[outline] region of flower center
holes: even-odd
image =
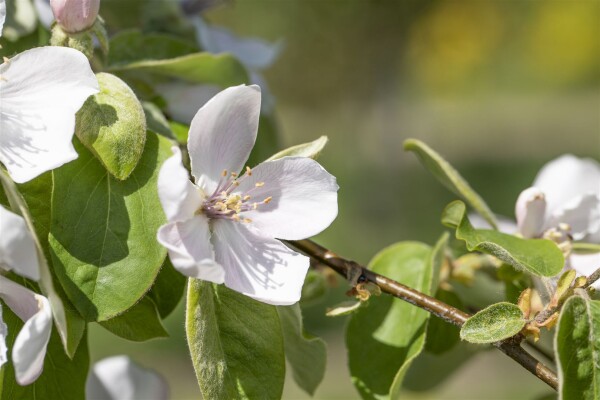
[[[238,178],[238,174],[234,172],[230,173],[225,169],[222,173],[222,177],[218,184],[214,193],[204,201],[198,211],[204,213],[208,217],[213,219],[224,218],[239,222],[250,223],[251,219],[243,217],[242,213],[249,211],[258,209],[260,205],[268,204],[272,199],[271,195],[259,202],[254,201],[250,193],[255,189],[264,186],[264,182],[258,182],[252,187],[244,192],[240,193],[236,191],[241,182],[248,177],[252,175],[252,170],[246,166],[246,172],[242,177]]]

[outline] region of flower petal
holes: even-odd
[[[0,296],[19,318],[25,322],[14,343],[12,351],[12,361],[14,366],[16,379],[20,385],[28,385],[37,379],[42,372],[46,350],[52,329],[52,313],[48,299],[25,288],[0,275]]]
[[[6,9],[5,0],[0,0],[0,38],[2,35],[2,31],[6,16]]]
[[[560,157],[548,163],[541,169],[536,178],[533,185],[543,191],[546,197],[548,214],[552,214],[565,204],[575,198],[587,194],[592,194],[600,196],[600,165],[597,161],[590,159],[583,159],[568,154]]]
[[[258,232],[247,225],[224,219],[214,220],[213,227],[213,240],[217,262],[225,268],[225,285],[230,288],[262,302],[274,305],[290,305],[299,301],[303,284],[309,265],[308,258],[290,249],[277,240],[260,236]]]
[[[570,267],[577,271],[578,275],[583,276],[589,276],[599,268],[600,268],[600,253],[595,253],[593,254],[571,254],[570,259]],[[600,290],[600,279],[591,285],[597,290]]]
[[[133,400],[137,399],[154,400],[167,400],[169,393],[169,388],[164,378],[155,371],[143,368],[138,365],[125,355],[120,355],[107,358],[95,363],[88,377],[86,384],[86,399],[91,400]]]
[[[77,154],[71,143],[75,125],[75,114],[90,95],[98,92],[98,84],[87,59],[81,52],[70,48],[60,47],[42,47],[25,51],[0,66],[0,74],[4,78],[0,82],[0,89],[2,93],[2,107],[0,111],[0,161],[5,165],[14,181],[20,183],[33,179],[42,173],[60,166],[76,158]]]
[[[591,237],[600,230],[600,197],[591,194],[578,196],[563,204],[559,207],[555,209],[553,213],[547,218],[545,229],[556,227],[561,223],[565,223],[569,225],[571,230],[571,234],[574,240],[581,240],[588,241],[587,238]]]
[[[215,261],[214,252],[210,240],[210,232],[207,218],[203,215],[197,215],[191,219],[184,221],[173,222],[162,226],[158,231],[157,238],[160,244],[167,248],[171,262],[176,269],[184,275],[217,283],[224,283],[224,269]]]
[[[515,212],[519,232],[526,238],[533,238],[541,236],[545,221],[546,203],[544,193],[539,189],[535,187],[531,187],[521,192],[516,203]]]
[[[40,277],[40,267],[34,240],[23,218],[0,205],[0,269],[12,270],[19,275],[38,281]]]
[[[2,306],[0,303],[0,368],[6,363],[7,359],[6,353],[7,355],[6,339],[8,335],[8,330],[6,325],[3,320],[2,313]]]
[[[253,70],[260,70],[269,67],[277,58],[283,48],[283,42],[279,41],[272,44],[260,39],[239,37],[233,34],[228,30],[207,24],[199,15],[191,20],[196,30],[196,36],[199,43],[204,50],[211,53],[231,53],[247,68]]]
[[[182,157],[181,152],[177,146],[173,146],[172,149],[174,155],[165,161],[160,170],[158,178],[158,192],[161,203],[166,216],[169,221],[184,220],[191,218],[202,203],[202,194],[197,186],[190,181],[188,173],[182,163]]]
[[[187,82],[176,81],[168,83],[157,85],[157,92],[167,101],[167,111],[172,118],[179,122],[190,124],[199,108],[206,104],[214,96],[222,90],[218,85],[194,85]]]
[[[299,240],[318,234],[330,225],[337,215],[338,210],[337,199],[338,186],[335,177],[330,174],[318,163],[310,158],[300,157],[286,157],[279,159],[262,163],[252,170],[252,176],[244,175],[237,190],[240,194],[247,194],[251,196],[250,202],[254,201],[259,203],[270,197],[268,204],[259,204],[256,210],[245,212],[243,216],[252,220],[252,224],[264,235],[271,237],[290,240]],[[258,187],[254,186],[261,183],[265,185]]]
[[[255,143],[258,126],[261,96],[259,87],[241,85],[223,90],[206,103],[197,113],[191,124],[189,133],[188,146],[191,162],[192,173],[196,179],[196,183],[209,195],[213,193],[215,189],[223,171],[236,172],[240,171],[244,165]]]

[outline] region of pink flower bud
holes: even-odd
[[[73,33],[83,31],[91,27],[94,23],[98,15],[100,4],[100,0],[50,0],[51,7],[55,18],[58,23],[65,31]]]

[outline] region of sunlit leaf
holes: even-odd
[[[52,222],[50,232],[50,243],[53,254],[53,264],[59,279],[68,296],[84,318],[89,321],[102,321],[120,314],[132,307],[151,287],[166,256],[166,250],[156,242],[156,231],[166,221],[157,195],[157,175],[162,162],[171,155],[170,144],[168,140],[149,131],[144,152],[136,169],[126,181],[118,181],[110,175],[93,155],[77,142],[78,159],[54,171],[54,189],[52,201]]]
[[[565,303],[560,313],[555,340],[555,352],[558,364],[559,390],[560,400],[597,400],[600,395],[600,301],[594,301],[578,296],[572,296]]]
[[[278,313],[276,307],[261,303],[221,285],[190,279],[188,287],[186,322],[186,330],[191,356],[202,395],[206,399],[281,399],[285,377],[284,341]]]
[[[511,337],[518,333],[525,326],[526,321],[521,310],[517,305],[505,302],[501,302],[492,305],[478,312],[467,320],[461,329],[460,334],[460,338],[469,342],[481,344],[486,343],[493,343]]]
[[[314,159],[318,158],[318,157],[328,142],[327,136],[322,136],[317,139],[311,142],[301,144],[292,146],[277,153],[267,159],[267,161],[271,160],[275,160],[284,157],[288,156],[303,157],[308,157]]]
[[[564,268],[564,257],[561,251],[555,243],[549,240],[541,239],[525,239],[495,231],[474,229],[467,216],[465,204],[460,201],[454,201],[447,206],[443,212],[442,221],[444,225],[456,229],[456,237],[464,241],[470,251],[477,250],[494,256],[517,269],[524,270],[539,276],[555,276]]]
[[[490,223],[492,227],[497,228],[498,223],[494,214],[482,198],[477,194],[460,174],[440,155],[424,143],[415,139],[409,139],[404,142],[404,149],[410,151],[415,152],[427,169],[448,189],[459,196],[478,212],[483,217]]]

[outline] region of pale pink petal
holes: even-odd
[[[254,38],[245,38],[234,35],[229,30],[207,24],[199,15],[192,20],[196,33],[197,39],[204,51],[212,53],[231,53],[247,68],[253,70],[258,70],[266,68],[273,64],[283,48],[283,42],[279,41],[272,44],[260,39]]]
[[[206,104],[214,96],[222,90],[218,85],[196,85],[181,81],[176,81],[168,83],[156,85],[157,92],[167,101],[167,110],[170,116],[175,120],[182,123],[190,124],[199,108]]]
[[[2,106],[0,110],[0,160],[5,166],[14,181],[20,183],[33,179],[42,173],[60,166],[78,157],[71,142],[75,125],[75,114],[90,95],[98,92],[98,84],[87,59],[81,52],[70,48],[60,47],[42,47],[25,51],[0,66],[0,91],[2,95]]]
[[[171,262],[178,271],[187,276],[217,283],[223,283],[224,279],[224,269],[215,261],[214,252],[210,240],[210,232],[207,218],[203,215],[197,215],[191,219],[184,221],[172,222],[162,226],[158,231],[157,238],[160,244],[167,248]]]
[[[260,236],[257,232],[246,224],[223,219],[213,221],[213,240],[217,262],[225,268],[225,285],[230,288],[262,302],[274,305],[290,305],[296,303],[300,298],[301,290],[309,265],[309,258],[293,251],[277,240]]]
[[[188,173],[182,163],[182,157],[180,149],[176,146],[172,146],[172,150],[174,155],[165,161],[160,170],[158,178],[158,192],[161,203],[166,216],[169,221],[184,220],[192,218],[202,203],[203,195],[199,188],[190,181]]]
[[[243,195],[251,196],[249,203],[255,202],[260,203],[266,199],[271,198],[267,204],[258,204],[256,209],[243,213],[243,216],[252,220],[252,225],[264,235],[276,238],[292,240],[303,239],[318,234],[330,225],[337,215],[337,192],[339,188],[334,177],[325,170],[322,166],[312,159],[301,157],[286,157],[279,159],[262,163],[252,170],[252,176],[245,176],[239,180],[240,184],[236,191]],[[255,186],[263,184],[260,188]]]
[[[38,281],[40,276],[40,267],[34,240],[23,218],[0,205],[0,269],[11,270],[20,275]]]
[[[551,214],[555,213],[558,209],[568,202],[577,197],[588,194],[592,194],[600,196],[600,165],[596,160],[579,158],[568,154],[560,157],[548,163],[541,169],[536,178],[533,185],[543,191],[546,197],[547,205],[547,212]]]
[[[0,275],[0,297],[13,311],[25,323],[17,336],[12,348],[12,361],[14,366],[16,380],[21,385],[28,385],[37,379],[42,372],[46,350],[52,329],[52,314],[49,301],[45,297],[35,293],[19,285]]]
[[[571,230],[571,234],[574,240],[581,240],[586,241],[587,237],[591,237],[600,230],[600,198],[592,194],[577,196],[570,201],[565,203],[560,207],[556,208],[553,212],[547,219],[545,229],[556,227],[561,223],[568,224]]]
[[[3,313],[2,308],[2,304],[0,304],[0,368],[6,363],[7,359],[6,353],[7,355],[6,339],[8,335],[8,330],[6,325],[3,320],[2,313]]]
[[[2,31],[6,16],[6,7],[5,0],[0,0],[0,38],[2,35]]]
[[[546,207],[546,203],[544,194],[539,188],[532,187],[521,192],[516,203],[515,212],[518,228],[522,236],[526,238],[532,238],[539,237],[543,232],[542,230],[544,226]]]
[[[589,276],[599,268],[600,268],[600,253],[594,253],[592,254],[572,254],[570,257],[570,267],[577,271],[578,275],[583,276]],[[596,290],[600,290],[600,279],[592,285]]]
[[[256,139],[259,118],[261,97],[259,87],[241,85],[223,90],[206,103],[198,112],[194,118],[190,127],[188,142],[192,173],[196,179],[196,183],[210,195],[215,189],[223,171],[236,172],[241,170],[248,158]]]
[[[169,388],[167,383],[163,377],[156,372],[139,366],[128,357],[123,355],[106,358],[96,363],[95,363],[89,374],[86,384],[86,399],[91,400],[168,400]]]

